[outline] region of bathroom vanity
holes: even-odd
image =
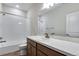
[[[79,55],[79,50],[78,52],[79,48],[79,44],[77,43],[70,42],[62,40],[52,38],[48,38],[48,39],[41,36],[29,36],[27,39],[27,55],[30,56],[72,56]]]
[[[65,55],[59,52],[49,48],[39,43],[32,40],[28,38],[27,42],[27,46],[28,50],[27,52],[28,56],[63,56]]]

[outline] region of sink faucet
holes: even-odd
[[[45,38],[49,38],[49,37],[48,33],[45,33]]]
[[[0,37],[0,43],[2,43],[6,42],[5,39],[4,41],[2,37]]]

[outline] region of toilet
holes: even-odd
[[[27,53],[27,44],[25,43],[20,45],[19,46],[20,54],[19,52],[20,56],[25,56]]]

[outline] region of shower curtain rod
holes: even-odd
[[[26,17],[19,15],[14,14],[6,12],[0,11],[0,13],[7,14],[8,14],[21,17],[26,18]]]

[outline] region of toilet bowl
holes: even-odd
[[[25,43],[20,45],[19,46],[20,54],[19,52],[20,56],[25,56],[27,52],[27,44]]]

